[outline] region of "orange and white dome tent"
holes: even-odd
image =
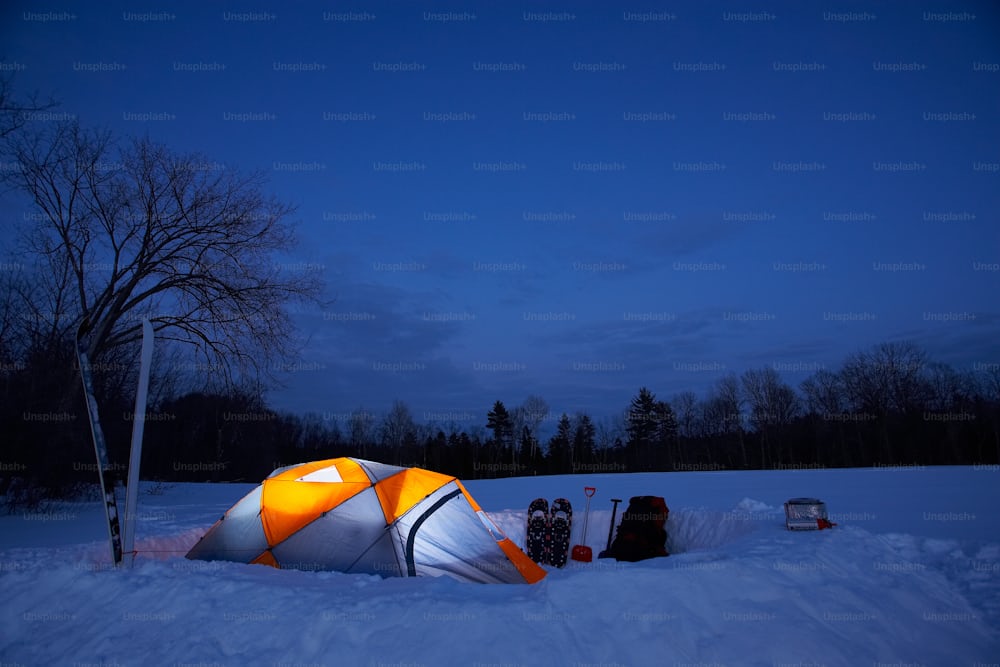
[[[450,576],[460,580],[489,583],[534,583],[545,577],[545,571],[531,560],[490,520],[457,478],[417,468],[405,468],[353,458],[337,458],[285,467],[277,470],[224,514],[188,553],[186,558],[264,564],[287,569],[326,570],[394,576]]]

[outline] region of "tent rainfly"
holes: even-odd
[[[406,468],[353,458],[337,458],[279,468],[225,513],[188,553],[186,558],[264,564],[286,569],[325,570],[393,576],[450,576],[458,580],[488,583],[534,583],[545,577],[545,571],[531,560],[487,516],[457,478],[417,468]]]

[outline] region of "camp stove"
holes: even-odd
[[[825,502],[815,498],[793,498],[784,503],[786,522],[786,528],[790,530],[821,530],[827,528],[831,528],[836,525],[828,520]]]

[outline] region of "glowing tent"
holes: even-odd
[[[528,558],[486,515],[457,478],[417,468],[405,468],[352,458],[338,458],[285,467],[274,471],[264,482],[235,504],[186,555],[189,559],[220,560],[264,564],[287,569],[328,570],[396,576],[450,576],[460,580],[490,583],[534,583],[545,577],[545,571]]]

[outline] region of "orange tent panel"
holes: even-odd
[[[421,469],[413,468],[404,470],[377,483],[375,487],[384,512],[387,524],[391,524],[410,509],[429,495],[449,482],[456,481],[454,477]]]
[[[536,583],[546,576],[546,571],[533,561],[513,542],[508,538],[496,542],[499,546],[529,584]]]
[[[323,514],[349,498],[369,488],[371,483],[348,483],[330,484],[318,482],[301,482],[292,480],[270,479],[264,481],[261,504],[261,519],[268,544],[273,547]]]
[[[268,565],[275,568],[280,567],[270,550],[265,551],[259,556],[250,562],[250,564],[259,564]]]

